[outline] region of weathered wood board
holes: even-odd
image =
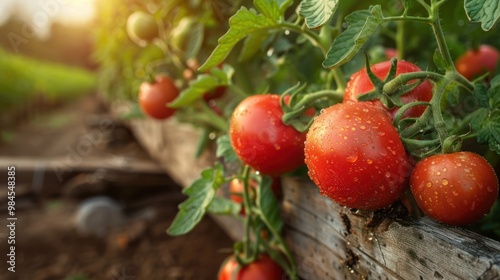
[[[298,264],[300,277],[307,280],[328,279],[500,279],[500,243],[460,228],[443,226],[426,218],[411,220],[383,220],[381,225],[368,227],[373,217],[370,213],[356,213],[339,206],[327,198],[320,195],[316,186],[310,181],[303,178],[283,178],[284,199],[282,203],[282,213],[286,224],[284,234]],[[197,160],[194,156],[195,145],[200,135],[195,129],[186,124],[180,124],[172,120],[161,122],[146,119],[131,121],[131,127],[138,139],[149,152],[179,184],[186,186],[199,177],[200,171],[215,162],[214,154],[207,153]],[[238,220],[227,217],[215,217],[216,221],[235,239],[241,236],[241,225]]]

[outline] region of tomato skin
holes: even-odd
[[[246,98],[236,107],[231,117],[230,122],[229,134],[232,145],[238,157],[246,164],[258,171],[266,175],[277,176],[295,169],[304,163],[304,147],[305,133],[301,133],[297,131],[291,126],[285,125],[282,121],[283,112],[280,106],[279,96],[274,94],[266,94],[262,95],[254,95]]]
[[[246,266],[241,268],[233,279],[233,276],[239,265],[234,257],[235,256],[230,256],[223,264],[219,272],[218,280],[279,280],[284,279],[285,273],[282,268],[267,255],[263,254],[254,262],[249,264]]]
[[[347,84],[343,98],[344,102],[348,100],[358,102],[358,96],[372,91],[374,87],[369,78],[366,71],[366,68],[364,68],[352,75]],[[406,104],[415,101],[430,101],[432,97],[432,84],[427,80],[414,89],[401,97],[401,101]],[[390,69],[391,65],[391,61],[385,61],[372,65],[371,68],[372,72],[379,78],[383,80],[386,76]],[[419,67],[407,61],[399,60],[397,66],[396,75],[413,72],[422,71]],[[414,117],[418,117],[423,114],[427,106],[416,106],[411,108],[404,113],[403,118]],[[388,109],[378,100],[368,101],[380,107],[386,108],[393,118],[396,115],[398,108],[394,108]]]
[[[167,75],[157,75],[154,83],[143,82],[140,87],[139,98],[139,104],[143,112],[155,119],[164,119],[173,115],[176,110],[168,107],[166,104],[172,101],[179,96],[179,91],[172,80]]]
[[[427,215],[436,220],[447,224],[460,226],[470,224],[478,220],[489,212],[498,195],[498,179],[493,169],[485,159],[475,153],[467,152],[455,152],[457,153],[435,155],[424,159],[416,165],[411,175],[410,184],[412,192],[419,206]]]
[[[158,37],[158,25],[156,21],[153,16],[145,12],[141,11],[137,11],[128,16],[126,28],[128,34],[132,39],[136,39],[150,41],[157,37]]]
[[[499,54],[498,50],[491,46],[487,45],[482,45],[476,50],[469,50],[458,58],[455,63],[455,67],[459,73],[469,80],[472,80],[477,77],[490,72],[494,72],[499,58]]]
[[[309,176],[319,188],[321,193],[327,196],[341,205],[362,210],[374,210],[386,207],[390,205],[402,196],[405,190],[405,183],[409,175],[410,163],[398,134],[385,110],[366,102],[349,102],[334,105],[326,109],[316,118],[307,134],[305,149],[305,161],[309,170]]]

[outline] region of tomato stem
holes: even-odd
[[[243,168],[242,176],[243,186],[243,202],[246,215],[244,220],[245,234],[243,238],[243,244],[244,256],[247,261],[250,257],[250,245],[251,241],[250,236],[250,232],[252,221],[252,208],[250,199],[249,188],[249,180],[250,168],[247,164]]]

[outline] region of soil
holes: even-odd
[[[177,205],[184,199],[180,187],[165,179],[164,193],[155,189],[154,197],[171,197],[165,200],[149,200],[141,198],[152,203],[135,204],[134,209],[126,213],[127,222],[121,226],[112,229],[103,237],[84,235],[75,228],[75,216],[83,197],[73,196],[69,197],[63,190],[58,194],[16,197],[16,207],[15,252],[16,256],[15,273],[9,272],[4,264],[0,272],[0,279],[48,280],[53,279],[78,280],[95,279],[132,280],[149,279],[215,279],[220,265],[226,257],[230,255],[233,242],[214,221],[207,217],[191,233],[177,237],[171,237],[165,232],[177,213]],[[93,96],[54,110],[48,114],[19,125],[14,129],[10,129],[10,139],[0,144],[0,157],[5,158],[25,157],[38,158],[58,157],[67,155],[67,147],[76,144],[94,117],[105,115],[105,110]],[[108,141],[93,150],[92,154],[115,156],[124,155],[139,158],[148,157],[139,145],[122,131],[121,135],[115,135]],[[5,264],[9,250],[6,227],[0,233],[0,261]],[[8,225],[6,209],[0,209],[0,221]],[[115,187],[114,192],[118,202],[120,194]],[[1,189],[6,189],[5,185],[0,183]],[[135,190],[134,186],[126,186],[131,190]]]

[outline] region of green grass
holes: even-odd
[[[0,49],[0,110],[16,107],[39,96],[49,100],[65,101],[77,98],[94,91],[96,86],[96,79],[95,74],[86,70],[37,60],[19,55],[8,53]]]

